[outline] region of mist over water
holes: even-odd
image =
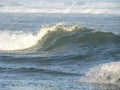
[[[3,13],[82,13],[97,14],[107,14],[120,15],[120,11],[119,10],[120,6],[120,2],[105,2],[101,1],[101,2],[96,1],[96,2],[79,1],[75,0],[77,1],[70,1],[69,3],[64,1],[60,2],[56,2],[50,1],[52,2],[46,1],[32,2],[28,2],[28,4],[24,2],[7,2],[0,5],[0,12]]]

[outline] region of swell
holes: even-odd
[[[93,30],[88,28],[77,26],[67,26],[63,24],[55,24],[57,25],[48,26],[41,28],[40,31],[39,31],[35,33],[29,33],[19,32],[1,31],[2,34],[0,36],[1,40],[0,38],[1,45],[0,43],[0,50],[3,51],[8,51],[21,50],[28,49],[32,50],[35,49],[40,50],[44,50],[46,51],[54,49],[58,47],[63,47],[69,45],[78,45],[78,44],[82,46],[96,45],[96,46],[108,44],[120,44],[120,36],[118,35],[116,35],[110,32],[102,32]]]
[[[96,45],[97,46],[104,45],[109,43],[110,44],[120,44],[120,36],[114,34],[110,32],[102,32],[98,31],[94,32],[95,31],[85,28],[77,28],[79,29],[75,29],[75,31],[68,32],[60,30],[61,31],[57,31],[51,32],[44,36],[41,41],[39,41],[37,45],[39,45],[36,47],[40,47],[38,46],[42,47],[42,49],[46,50],[50,50],[55,48],[58,47],[62,46],[65,47],[63,46],[72,44],[76,45],[80,45],[81,47],[84,46]]]

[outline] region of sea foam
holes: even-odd
[[[90,2],[86,2],[83,4],[78,3],[80,2],[75,1],[70,4],[71,5],[64,4],[64,2],[58,2],[60,3],[52,2],[54,3],[48,2],[43,2],[45,1],[41,2],[40,1],[39,6],[38,3],[34,3],[34,5],[33,5],[33,1],[30,5],[32,5],[34,6],[25,5],[23,4],[24,5],[14,2],[5,4],[4,6],[3,4],[1,8],[0,6],[0,12],[3,13],[83,13],[98,14],[109,14],[120,15],[120,10],[119,12],[120,4],[120,3],[103,2],[96,2],[92,3]],[[35,7],[37,4],[38,6],[39,7]]]
[[[28,48],[36,44],[37,42],[37,37],[35,36],[31,33],[27,34],[29,33],[19,32],[14,32],[10,31],[12,32],[8,31],[0,31],[1,35],[0,36],[0,50],[15,50]]]
[[[79,81],[82,82],[96,83],[103,84],[115,84],[120,85],[120,62],[109,62],[111,63],[107,63],[96,66],[91,69],[90,68],[90,72],[89,70],[85,75],[86,76],[81,77]]]

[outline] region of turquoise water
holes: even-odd
[[[120,20],[120,16],[111,15],[113,16],[107,15],[103,15],[81,14],[0,14],[0,89],[3,90],[22,90],[20,89],[27,90],[112,90],[110,89],[116,90],[120,90],[120,79],[119,75],[120,67],[120,34],[119,36],[120,30],[120,25],[119,27]]]

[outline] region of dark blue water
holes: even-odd
[[[20,89],[27,90],[112,90],[119,90],[120,80],[119,74],[120,68],[120,34],[119,36],[120,30],[120,16],[110,15],[103,15],[81,14],[0,14],[0,89],[3,90],[22,90]]]

